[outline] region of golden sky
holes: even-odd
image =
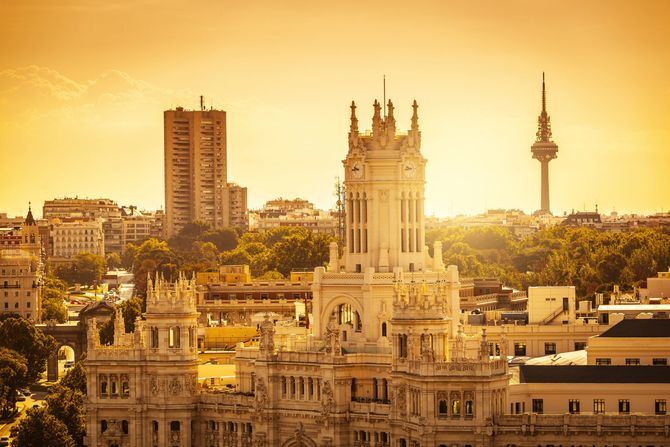
[[[361,129],[369,128],[373,100],[382,96],[382,74],[387,74],[387,94],[395,102],[399,129],[408,128],[412,99],[418,99],[424,156],[428,159],[426,212],[435,215],[474,214],[494,207],[519,208],[529,212],[538,208],[540,166],[530,155],[539,111],[541,72],[547,72],[548,104],[559,154],[550,165],[551,202],[554,213],[599,206],[601,211],[654,212],[670,210],[670,1],[359,1],[223,1],[26,0],[0,3],[0,212],[24,215],[28,200],[40,207],[45,199],[67,196],[112,198],[121,204],[153,209],[163,207],[162,110],[179,105],[195,109],[200,94],[216,107],[228,111],[229,179],[248,187],[250,208],[276,196],[308,198],[324,209],[332,206],[334,178],[342,173],[341,160],[346,156],[349,102],[356,99]]]

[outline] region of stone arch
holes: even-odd
[[[48,357],[47,362],[47,377],[49,381],[56,381],[58,378],[58,361],[59,363],[58,355],[62,347],[66,347],[72,349],[74,356],[74,360],[75,362],[79,360],[82,354],[79,349],[80,347],[78,342],[74,340],[67,340],[69,339],[59,340],[57,338],[57,346],[53,353]]]
[[[330,318],[331,313],[341,304],[349,304],[353,310],[357,312],[362,322],[364,315],[363,309],[359,302],[355,298],[350,295],[343,294],[338,296],[330,301],[324,308],[322,312],[320,317],[322,322],[322,327],[325,328]]]

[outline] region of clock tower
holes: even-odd
[[[421,136],[418,125],[417,102],[412,102],[413,112],[410,130],[405,134],[397,134],[393,102],[388,100],[386,116],[381,117],[381,104],[375,100],[373,107],[372,132],[359,132],[355,102],[351,103],[351,123],[349,135],[349,151],[344,161],[346,201],[346,243],[344,248],[343,267],[347,272],[360,272],[371,266],[378,272],[390,272],[395,267],[402,267],[404,271],[420,271],[424,269],[425,256],[424,249],[424,206],[425,160],[420,152]]]

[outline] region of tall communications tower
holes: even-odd
[[[536,135],[536,140],[531,147],[532,157],[541,162],[541,206],[538,212],[542,214],[550,214],[549,185],[549,175],[548,166],[549,162],[557,157],[558,147],[553,141],[552,138],[550,118],[546,110],[546,92],[544,74],[543,72],[542,79],[542,110],[538,118],[538,129]]]

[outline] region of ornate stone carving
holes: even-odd
[[[389,190],[387,189],[383,189],[379,191],[379,198],[382,203],[384,203],[388,202],[389,196]]]
[[[404,386],[401,386],[397,389],[395,401],[397,410],[400,416],[405,416],[406,412],[406,390]]]
[[[261,415],[265,409],[268,401],[267,390],[264,379],[261,377],[256,379],[256,388],[254,404],[254,408],[257,414]]]
[[[171,395],[175,396],[181,394],[183,388],[180,379],[177,377],[172,377],[169,382],[168,386],[168,390]]]
[[[339,326],[337,323],[335,314],[334,313],[330,315],[330,319],[326,327],[324,335],[325,344],[324,348],[326,353],[334,355],[341,355],[340,332]]]
[[[335,402],[333,394],[333,390],[331,386],[330,381],[326,380],[322,384],[321,399],[321,417],[327,428],[329,422],[329,418],[333,410]]]
[[[158,378],[155,376],[151,376],[149,384],[150,391],[153,396],[155,396],[159,394],[160,390],[160,386]]]

